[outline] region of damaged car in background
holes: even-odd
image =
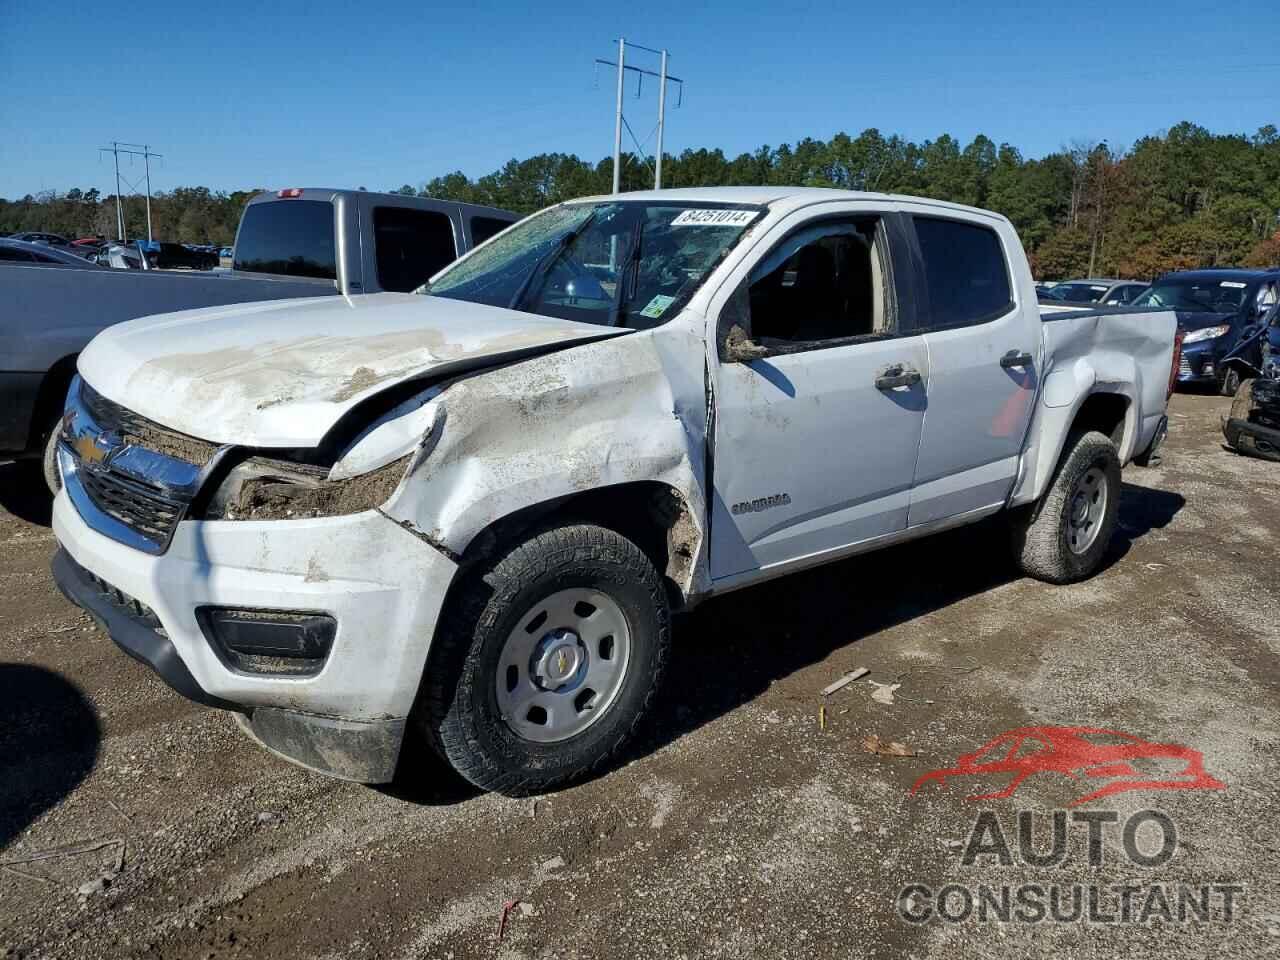
[[[1223,432],[1230,447],[1242,453],[1280,462],[1280,302],[1273,303],[1256,330],[1227,358],[1235,365],[1243,378],[1233,400],[1230,411],[1223,419]],[[1254,366],[1245,359],[1257,350],[1258,366]]]
[[[59,435],[55,575],[63,592],[102,623],[115,641],[189,699],[233,711],[244,730],[275,753],[333,776],[384,782],[415,755],[401,747],[417,734],[474,785],[511,794],[548,789],[606,766],[626,745],[652,703],[671,650],[671,615],[715,594],[1003,513],[1020,569],[1049,583],[1075,582],[1099,569],[1116,524],[1122,464],[1149,461],[1165,434],[1165,409],[1177,363],[1172,312],[1091,310],[1041,317],[1027,260],[1009,220],[991,212],[918,198],[782,187],[642,192],[559,204],[504,231],[409,294],[388,293],[191,311],[133,321],[103,331],[81,355]]]

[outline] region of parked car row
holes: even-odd
[[[1236,393],[1244,377],[1252,376],[1261,365],[1262,319],[1280,297],[1280,269],[1265,270],[1225,268],[1167,273],[1150,284],[1130,280],[1088,279],[1036,284],[1037,294],[1045,309],[1066,312],[1083,307],[1097,306],[1173,309],[1176,313],[1184,341],[1177,381],[1183,385],[1212,387],[1228,397]]]
[[[60,235],[46,232],[25,232],[12,235],[5,239],[36,245],[76,256],[81,259],[117,268],[142,269],[196,269],[207,270],[218,266],[220,257],[226,249],[210,244],[183,244],[160,241],[113,241],[101,236],[70,240]]]
[[[1130,303],[1150,285],[1138,281],[1094,278],[1059,282],[1050,285],[1040,293],[1041,301],[1049,305],[1064,304],[1087,304],[1122,305]]]

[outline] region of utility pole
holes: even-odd
[[[151,203],[151,195],[149,173],[149,160],[151,155],[148,147],[144,144],[144,161],[146,173],[146,197],[147,235],[148,242],[153,241],[152,230]]]
[[[623,104],[625,65],[625,39],[620,38],[618,51],[616,97],[615,133],[613,154],[612,191],[615,195],[620,193],[621,151],[623,116]]]
[[[683,82],[680,78],[669,75],[667,71],[668,51],[645,47],[620,38],[618,42],[618,57],[616,62],[597,58],[594,63],[616,68],[617,76],[613,160],[613,194],[621,193],[622,130],[625,126],[641,156],[645,154],[644,148],[632,130],[624,114],[623,103],[625,73],[630,71],[636,74],[640,83],[645,75],[659,80],[659,95],[657,133],[657,150],[654,169],[654,189],[660,189],[662,184],[662,157],[666,102],[666,89],[669,82],[679,84],[677,108],[683,103]],[[661,57],[660,73],[626,63],[627,45]]]
[[[664,48],[661,53],[661,61],[659,87],[659,102],[655,157],[655,190],[662,188],[663,142],[668,52]]]
[[[99,148],[100,152],[112,152],[115,162],[118,239],[123,243],[125,238],[125,230],[122,203],[119,164],[119,155],[143,156],[145,167],[146,210],[147,220],[147,238],[150,242],[153,238],[151,207],[151,196],[149,172],[149,160],[154,157],[162,159],[162,155],[150,151],[149,145],[113,141],[111,146]],[[136,183],[132,186],[136,191]]]
[[[118,235],[118,239],[122,244],[124,241],[124,224],[121,201],[120,178],[117,145],[114,141],[112,149],[115,163],[116,198],[116,204]]]

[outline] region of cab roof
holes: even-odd
[[[701,202],[746,204],[769,207],[773,212],[783,212],[820,202],[860,200],[874,200],[884,202],[911,202],[991,217],[1003,220],[1003,216],[990,210],[918,196],[824,188],[787,186],[739,186],[729,187],[676,188],[597,195],[579,198],[566,202],[606,202],[612,200],[660,202]]]

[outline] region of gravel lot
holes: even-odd
[[[377,790],[322,778],[274,758],[239,735],[230,717],[184,702],[122,653],[56,592],[47,569],[56,543],[24,471],[0,465],[0,868],[0,957],[315,957],[319,958],[536,957],[1253,957],[1280,953],[1280,669],[1279,468],[1224,451],[1217,423],[1229,400],[1177,395],[1164,464],[1126,470],[1120,532],[1108,567],[1089,583],[1058,589],[1014,576],[993,525],[964,530],[786,579],[710,602],[679,623],[671,679],[655,720],[627,765],[592,782],[536,800],[479,795],[421,757],[393,789]],[[1035,868],[1016,856],[1017,811],[1034,811],[1039,847],[1047,848],[1051,813],[1105,782],[1041,772],[1006,799],[967,801],[968,794],[1000,789],[1010,775],[909,791],[915,779],[1013,727],[1086,724],[1197,749],[1225,790],[1127,791],[1084,805],[1125,817],[1148,806],[1167,812],[1179,834],[1172,860],[1149,869],[1124,858],[1118,827],[1104,834],[1104,865],[1088,864],[1082,826],[1071,827],[1065,863]],[[1234,919],[1202,922],[903,922],[897,895],[909,883],[946,884],[1240,884]],[[963,863],[964,846],[980,809],[992,810],[1016,849],[1013,864]],[[872,672],[825,700],[825,729],[819,723],[820,688],[859,665]],[[906,745],[915,756],[879,757],[862,748],[869,734]],[[873,701],[869,681],[901,683],[892,705]],[[502,906],[516,904],[497,939]]]

